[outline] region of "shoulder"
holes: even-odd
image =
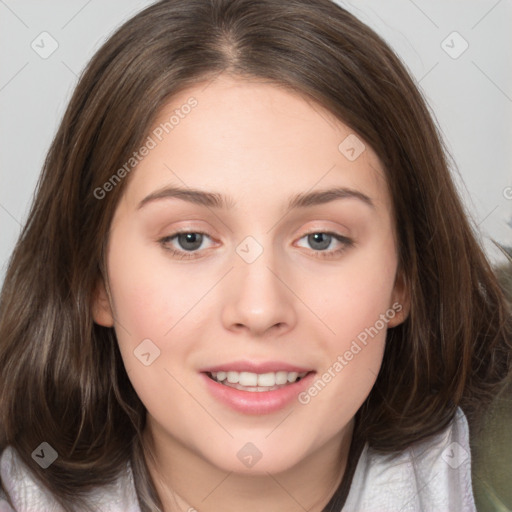
[[[7,446],[3,451],[0,457],[0,477],[3,485],[6,490],[13,505],[14,509],[9,505],[4,495],[4,499],[0,498],[0,512],[3,512],[2,506],[7,511],[22,512],[30,510],[50,510],[53,512],[65,512],[53,498],[50,492],[45,489],[38,483],[34,479],[30,472],[23,463],[12,446]]]
[[[5,498],[3,496],[1,492],[0,493],[0,512],[16,512],[9,504]]]
[[[0,512],[16,512],[9,504],[6,497],[5,493],[0,489]]]
[[[471,458],[468,423],[462,410],[458,408],[452,421],[444,431],[437,435],[419,442],[400,452],[390,453],[377,452],[365,445],[359,459],[343,512],[353,512],[363,510],[367,512],[394,512],[399,509],[405,512],[446,512],[456,510],[460,512],[476,512],[471,484]]]
[[[16,464],[14,449],[10,446],[7,446],[2,452],[0,456],[0,479],[3,487],[0,491],[0,512],[16,512],[16,509],[11,507],[7,499],[7,495],[3,490],[4,488],[8,494],[11,502],[16,506],[17,494],[20,492],[18,482],[20,479],[19,469]]]
[[[0,512],[31,512],[35,510],[42,510],[56,512],[66,512],[51,493],[33,478],[13,447],[9,446],[0,454],[0,478],[14,507],[11,507],[0,489]],[[88,503],[100,510],[107,512],[140,512],[133,481],[131,468],[128,464],[115,483],[96,489],[87,496]]]
[[[16,512],[10,505],[8,501],[7,502],[7,497],[4,492],[0,488],[0,512]]]

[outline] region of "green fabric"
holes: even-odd
[[[481,428],[470,437],[472,456],[472,477],[475,502],[478,512],[512,512],[512,381],[494,401],[482,421]]]

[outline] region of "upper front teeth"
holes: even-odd
[[[243,386],[260,386],[271,387],[277,385],[282,385],[295,382],[297,379],[305,376],[307,372],[302,373],[281,371],[258,374],[250,372],[222,371],[217,372],[212,372],[211,374],[214,380],[221,382],[227,379],[228,382],[234,384],[239,384]]]

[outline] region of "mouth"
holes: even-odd
[[[293,405],[298,395],[311,384],[315,377],[316,371],[310,367],[297,365],[284,361],[258,361],[246,359],[245,360],[231,361],[208,367],[199,370],[207,392],[215,401],[239,413],[258,415],[271,414],[284,409]]]
[[[310,385],[315,377],[316,371],[304,367],[292,365],[282,361],[251,362],[247,361],[234,361],[220,365],[202,369],[200,373],[206,386],[207,392],[218,402],[239,413],[259,416],[274,413],[292,405],[300,393]]]
[[[307,376],[310,372],[300,372],[281,370],[281,371],[261,373],[256,373],[245,371],[240,372],[236,371],[219,371],[205,372],[210,379],[218,383],[241,391],[256,392],[265,392],[277,390],[294,384]]]

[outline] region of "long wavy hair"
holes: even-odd
[[[306,96],[329,110],[371,146],[383,164],[392,199],[398,237],[399,266],[411,295],[411,311],[405,322],[388,331],[383,363],[375,385],[357,413],[357,436],[375,449],[391,453],[445,429],[460,405],[472,426],[512,372],[511,309],[478,242],[477,231],[455,190],[446,151],[428,106],[400,60],[380,37],[343,8],[328,0],[162,0],[139,13],[118,29],[98,51],[84,70],[47,155],[29,216],[10,259],[0,299],[0,451],[10,444],[40,483],[50,490],[66,510],[87,510],[84,493],[115,480],[120,470],[130,463],[142,512],[163,509],[148,470],[141,438],[147,412],[127,377],[114,330],[93,323],[92,304],[96,282],[107,277],[103,259],[110,223],[129,176],[99,200],[96,193],[141,146],[161,108],[178,92],[223,73],[239,77],[260,79]],[[47,470],[33,463],[31,452],[44,440],[60,454]],[[336,493],[325,510],[335,510]]]

